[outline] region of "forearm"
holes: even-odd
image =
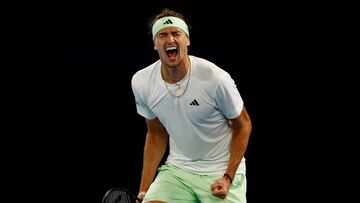
[[[147,191],[154,178],[155,177],[157,168],[165,153],[168,141],[168,136],[166,133],[158,134],[147,133],[144,150],[144,156],[142,174],[140,188],[140,192],[143,191]]]
[[[245,153],[251,131],[251,123],[249,119],[244,119],[244,115],[240,115],[240,116],[236,118],[231,120],[230,125],[233,131],[232,138],[230,146],[230,155],[228,167],[223,177],[216,181],[211,185],[212,194],[220,198],[225,198],[231,185],[232,180],[234,180],[235,175],[239,165]]]
[[[249,129],[247,129],[243,128],[243,129],[236,131],[233,132],[232,140],[231,144],[230,153],[230,157],[228,167],[226,171],[226,172],[232,179],[234,178],[239,165],[242,159],[243,158],[247,147],[249,135],[250,133]]]
[[[252,128],[252,125],[249,116],[246,111],[245,108],[238,118],[234,119],[231,121],[233,130],[232,139],[230,149],[230,153],[229,164],[227,169],[226,172],[232,179],[234,178],[239,165],[246,151],[248,143]]]

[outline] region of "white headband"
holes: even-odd
[[[189,37],[189,32],[187,24],[181,19],[177,17],[171,16],[167,16],[159,19],[153,24],[152,31],[153,40],[154,40],[157,33],[160,29],[168,27],[176,27],[182,29]]]

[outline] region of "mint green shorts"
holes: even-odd
[[[185,171],[173,165],[166,164],[159,167],[157,176],[144,197],[143,203],[151,201],[161,201],[171,203],[212,203],[216,202],[231,203],[246,203],[246,176],[243,174],[236,174],[236,175],[230,188],[226,198],[222,199],[212,195],[211,184],[223,176],[221,175],[199,175]]]

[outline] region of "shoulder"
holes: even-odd
[[[195,71],[198,76],[207,80],[212,79],[216,81],[217,81],[229,78],[230,77],[229,73],[214,63],[206,59],[194,56],[190,56],[191,61],[194,66]]]
[[[154,75],[155,70],[156,66],[159,61],[157,61],[152,64],[144,68],[139,70],[132,76],[131,83],[133,87],[140,87],[149,84],[148,82],[149,82]]]
[[[196,66],[198,66],[202,68],[203,69],[209,69],[218,68],[218,66],[214,63],[204,58],[199,57],[191,55],[189,56],[192,63]]]

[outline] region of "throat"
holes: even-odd
[[[190,79],[191,75],[191,68],[190,66],[187,72],[184,76],[180,75],[181,76],[179,80],[175,79],[177,80],[170,79],[172,80],[166,80],[166,78],[162,73],[164,83],[167,90],[172,96],[176,97],[180,97],[185,94],[186,91],[189,84]]]
[[[185,78],[189,73],[191,69],[191,65],[189,59],[185,60],[183,60],[183,61],[176,65],[172,66],[171,65],[166,63],[162,63],[161,68],[161,73],[163,80],[171,84],[176,83],[177,83]]]
[[[184,79],[187,74],[187,72],[178,70],[181,67],[170,67],[172,68],[168,68],[167,71],[162,71],[163,73],[162,72],[163,79],[167,82],[171,84],[176,83]]]

